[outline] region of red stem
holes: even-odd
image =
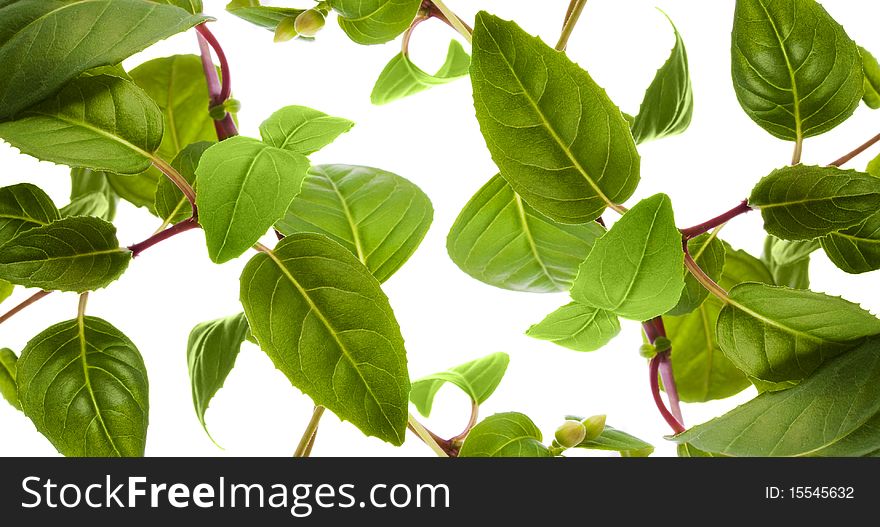
[[[0,324],[1,324],[29,306],[43,298],[49,295],[52,291],[40,291],[38,292],[22,302],[0,317]]]
[[[753,210],[749,205],[747,200],[743,200],[740,204],[728,211],[718,216],[698,225],[688,228],[680,229],[685,241],[705,233],[719,226],[740,215]]]
[[[127,247],[132,253],[132,258],[136,258],[145,250],[163,241],[183,232],[201,227],[195,218],[190,218],[157,233],[143,241]]]
[[[840,167],[872,146],[880,141],[880,134],[877,134],[866,142],[854,150],[831,163],[830,166]]]
[[[204,38],[214,51],[220,63],[221,69],[222,83],[219,92],[211,92],[213,106],[221,104],[228,100],[231,94],[231,78],[229,65],[225,54],[219,42],[204,23],[195,27],[200,37]],[[211,76],[216,78],[216,73],[211,66],[206,69],[206,76]]]
[[[229,65],[224,52],[217,39],[203,23],[197,27],[197,33],[200,49],[203,68],[209,92],[211,108],[224,104],[231,94],[231,82]],[[227,112],[222,120],[215,120],[214,125],[219,141],[238,135],[238,132],[231,114]],[[211,54],[211,48],[213,48],[221,64],[222,85],[218,75]]]
[[[451,441],[441,438],[426,428],[424,429],[444,452],[450,457],[458,457],[459,452],[459,448],[453,445]],[[411,424],[407,424],[408,429],[418,436],[418,434]]]
[[[658,376],[661,357],[666,351],[654,357],[650,362],[649,371],[651,391],[653,398],[658,409],[663,417],[676,434],[686,431],[684,427],[666,407],[660,395],[659,382]]]

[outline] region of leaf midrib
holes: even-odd
[[[525,209],[524,208],[521,196],[515,192],[513,192],[514,201],[516,206],[518,217],[521,223],[523,231],[532,253],[535,259],[539,265],[543,273],[557,289],[565,290],[567,288],[561,286],[555,278],[551,274],[538,250],[536,241],[532,235]]]
[[[759,0],[757,2],[765,13],[767,19],[777,39],[781,51],[783,55],[790,78],[791,84],[791,90],[793,98],[794,110],[792,115],[795,121],[795,132],[797,140],[802,140],[803,137],[802,124],[800,113],[800,100],[797,87],[796,73],[792,66],[790,59],[783,40],[776,25],[763,1]]]
[[[79,346],[80,358],[83,370],[85,388],[89,394],[91,402],[95,411],[97,420],[100,424],[103,431],[113,450],[119,457],[123,457],[107,427],[97,401],[96,396],[92,387],[90,377],[87,357],[84,314],[81,310],[77,317],[77,334],[79,342]]]

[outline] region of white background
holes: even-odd
[[[413,180],[431,197],[436,211],[434,223],[419,251],[385,286],[406,340],[412,379],[497,351],[510,353],[510,368],[498,391],[482,408],[483,417],[503,410],[527,413],[550,438],[565,414],[608,414],[608,423],[655,444],[659,455],[674,455],[674,447],[662,438],[669,431],[650,398],[646,362],[637,355],[641,340],[638,324],[625,321],[621,335],[599,352],[578,353],[525,337],[524,330],[567,301],[566,294],[543,295],[507,292],[472,280],[448,260],[444,237],[462,206],[496,172],[477,127],[467,78],[383,107],[370,106],[369,93],[382,67],[398,50],[399,43],[367,47],[351,44],[331,18],[316,42],[272,43],[272,34],[223,12],[224,0],[206,0],[206,11],[218,19],[211,27],[226,49],[231,65],[234,96],[242,101],[241,133],[258,137],[258,124],[277,109],[294,103],[354,120],[358,126],[312,158],[314,163],[336,162],[378,166]],[[662,7],[676,23],[688,48],[695,98],[694,122],[684,135],[642,146],[642,182],[630,204],[662,190],[672,197],[679,226],[693,225],[723,212],[745,197],[759,178],[790,161],[792,145],[775,139],[748,119],[737,104],[730,80],[729,48],[734,0],[590,0],[568,50],[627,113],[636,114],[642,95],[673,44],[672,30],[654,6]],[[90,296],[88,314],[105,318],[131,337],[143,354],[150,376],[150,426],[146,453],[150,456],[290,456],[311,413],[311,401],[288,383],[259,349],[246,343],[237,364],[206,415],[211,432],[225,450],[215,447],[200,427],[192,406],[185,351],[188,333],[196,323],[240,312],[237,279],[248,256],[218,267],[208,261],[201,231],[191,231],[153,248],[132,264],[121,280]],[[470,22],[479,7],[517,21],[526,29],[555,44],[568,0],[448,0],[450,7]],[[322,422],[314,456],[415,456],[432,454],[412,434],[401,449],[367,437],[328,412]],[[0,343],[19,352],[30,338],[52,324],[75,317],[77,296],[55,293],[0,327]],[[849,151],[880,130],[880,114],[861,106],[853,118],[825,136],[805,141],[804,163],[825,164]],[[66,169],[23,156],[0,144],[0,172],[3,186],[26,181],[45,187],[59,206],[65,204],[70,184]],[[878,275],[848,276],[836,269],[820,252],[813,257],[813,288],[856,301],[876,313],[880,310]],[[880,53],[880,2],[827,0],[825,6],[859,44]],[[20,412],[0,403],[0,455],[58,455]],[[450,386],[441,391],[427,425],[443,436],[455,435],[468,419],[468,402]],[[440,65],[453,31],[436,21],[420,26],[411,46],[412,56],[428,70]],[[116,221],[121,242],[128,245],[149,236],[159,223],[144,210],[122,204]],[[760,255],[763,238],[760,216],[756,212],[731,222],[723,236],[735,246]],[[130,68],[153,57],[199,52],[193,31],[167,40],[125,63]],[[724,401],[683,407],[687,424],[701,423],[753,397],[753,390]],[[860,170],[880,149],[876,148],[851,163]],[[18,289],[3,311],[33,293]]]

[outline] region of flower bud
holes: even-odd
[[[235,114],[240,112],[241,108],[241,104],[239,100],[230,98],[225,102],[224,106],[227,112]]]
[[[296,23],[296,18],[292,17],[285,17],[280,21],[276,27],[274,39],[276,43],[289,41],[297,36],[298,32],[295,27]]]
[[[567,420],[555,431],[555,438],[559,445],[566,448],[571,448],[576,446],[582,442],[586,434],[586,427],[580,422],[571,420]]]
[[[321,12],[315,9],[309,9],[299,14],[295,20],[295,29],[298,34],[307,37],[313,37],[325,26],[325,17]]]
[[[585,432],[583,441],[591,441],[596,439],[604,432],[606,424],[606,415],[596,415],[583,420],[582,422]]]
[[[657,353],[656,348],[651,344],[643,344],[639,349],[639,354],[643,357],[647,359],[651,359],[655,357]]]

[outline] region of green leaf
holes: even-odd
[[[459,457],[551,457],[550,451],[542,443],[542,433],[528,417],[520,413],[510,412],[496,414],[485,419],[474,427],[469,433],[459,453]]]
[[[421,0],[329,0],[329,5],[339,14],[338,23],[351,40],[359,44],[369,45],[385,43],[395,38],[407,29],[415,18],[421,5]]]
[[[819,240],[806,240],[796,241],[782,240],[772,235],[768,235],[765,242],[764,252],[762,258],[773,276],[773,281],[776,285],[799,289],[808,289],[810,284],[809,273],[810,254],[819,248]]]
[[[14,285],[4,280],[0,280],[0,304],[6,300],[11,296],[14,291]]]
[[[107,221],[111,221],[115,218],[117,205],[119,197],[113,189],[105,172],[93,171],[89,169],[77,168],[71,169],[71,187],[70,198],[71,202],[75,201],[79,198],[94,193],[99,193],[103,194],[108,204],[108,208],[106,212],[101,218]]]
[[[550,314],[537,324],[533,325],[527,330],[526,334],[533,338],[550,341],[556,344],[575,351],[587,352],[597,350],[605,345],[620,332],[620,324],[618,319],[614,314],[604,310],[575,302],[571,302]]]
[[[865,48],[859,46],[859,50],[862,61],[864,76],[864,90],[863,101],[869,108],[874,109],[880,108],[880,64],[874,56]]]
[[[859,347],[825,364],[810,377],[796,387],[780,392],[768,392],[722,416],[675,436],[673,440],[680,443],[686,442],[703,451],[728,456],[812,456],[820,455],[853,456],[865,455],[880,449],[880,430],[876,426],[880,403],[880,341],[872,338]]]
[[[159,180],[156,191],[154,207],[157,215],[162,218],[164,224],[173,224],[187,219],[192,216],[192,208],[188,200],[174,183],[169,179],[164,177]],[[172,167],[189,183],[196,188],[196,171],[203,153],[214,144],[207,142],[198,142],[185,147],[177,156],[172,163]]]
[[[22,232],[35,228],[45,226],[61,218],[60,213],[48,195],[40,188],[31,184],[24,183],[6,187],[0,188],[0,245],[4,244]]]
[[[654,451],[654,447],[650,444],[622,431],[606,425],[604,431],[595,439],[583,442],[577,445],[577,448],[581,448],[595,450],[616,451],[620,453],[622,457],[649,457]]]
[[[710,453],[700,450],[687,443],[682,443],[677,446],[677,453],[678,457],[696,458],[727,457],[722,455]]]
[[[208,17],[192,15],[177,7],[161,5],[145,0],[21,0],[0,7],[0,71],[9,72],[0,79],[0,120],[7,119],[37,102],[53,94],[69,81],[85,71],[98,66],[113,65],[159,41],[208,20]]]
[[[880,179],[865,173],[831,167],[796,165],[775,170],[756,185],[749,199],[749,205],[761,209],[765,230],[772,235],[788,240],[807,240],[823,236],[833,232],[860,224],[876,211],[880,196]]]
[[[53,326],[36,336],[26,345],[17,364],[18,394],[23,411],[34,423],[37,429],[65,456],[110,457],[128,457],[143,456],[146,440],[149,402],[147,373],[141,355],[133,343],[115,327],[100,318],[80,317]]]
[[[595,240],[604,234],[604,229],[596,222],[574,225],[559,223],[539,213],[516,194],[505,179],[497,174],[473,196],[458,216],[447,238],[447,252],[458,267],[475,279],[493,286],[516,291],[545,293],[567,291],[571,286],[580,264],[589,253]]]
[[[654,79],[646,92],[639,111],[631,127],[636,144],[681,134],[689,127],[693,112],[693,95],[688,66],[687,52],[680,34],[670,18],[666,16],[672,26],[676,40],[670,56],[666,62],[657,72]]]
[[[348,132],[355,124],[346,119],[331,116],[310,108],[301,106],[288,106],[276,112],[261,124],[260,131],[263,141],[271,146],[307,156],[321,149],[331,143],[342,134]]]
[[[864,223],[826,236],[820,239],[821,246],[831,261],[838,267],[848,273],[856,274],[863,273],[880,269],[880,209],[867,219]]]
[[[446,59],[435,75],[431,75],[424,71],[411,61],[408,55],[404,53],[397,54],[385,67],[378,78],[371,94],[371,102],[376,105],[383,105],[424,91],[432,87],[448,83],[468,75],[470,63],[470,57],[458,41],[452,40],[450,44]]]
[[[210,438],[205,419],[205,414],[213,397],[222,387],[232,369],[239,354],[241,346],[250,330],[244,313],[233,316],[201,323],[194,327],[189,336],[187,347],[188,368],[191,382],[193,403],[200,423]]]
[[[203,10],[202,0],[151,0],[154,2],[162,4],[166,4],[176,6],[181,8],[192,14],[200,14]]]
[[[18,397],[16,381],[16,365],[18,358],[12,350],[4,348],[0,350],[0,393],[6,401],[16,409],[21,410],[21,406]]]
[[[663,320],[673,348],[672,359],[673,371],[679,396],[684,402],[702,402],[730,397],[740,392],[752,384],[747,377],[724,355],[716,340],[716,324],[723,305],[716,297],[709,297],[694,311],[684,316],[664,316]],[[722,287],[729,289],[743,282],[757,282],[772,283],[772,276],[761,261],[741,250],[734,250],[727,245],[723,272],[717,280]]]
[[[815,0],[737,0],[732,36],[732,75],[737,98],[748,116],[760,126],[776,137],[792,141],[821,134],[834,128],[852,115],[863,95],[863,69],[857,46],[848,36],[843,28]]]
[[[689,252],[697,263],[709,277],[716,281],[720,278],[724,266],[726,250],[723,243],[714,233],[707,233],[688,240]],[[677,316],[688,314],[698,308],[710,293],[688,272],[685,278],[685,286],[677,305],[665,314]]]
[[[663,193],[641,201],[621,217],[604,236],[596,241],[592,251],[582,264],[571,290],[571,296],[575,301],[604,309],[625,318],[642,321],[650,319],[668,311],[678,303],[685,283],[681,234],[676,228],[670,198]]]
[[[126,249],[119,247],[114,226],[106,221],[92,217],[71,217],[56,221],[48,225],[27,230],[6,243],[0,256],[0,278],[17,285],[52,290],[83,292],[102,288],[114,281],[125,271],[131,259],[131,253]]]
[[[137,207],[145,207],[152,213],[154,213],[155,196],[159,183],[164,177],[156,171],[149,170],[136,175],[123,175],[108,173],[106,175],[108,181],[113,191],[121,198],[127,201]]]
[[[158,106],[163,116],[165,133],[156,155],[167,161],[173,160],[189,145],[200,142],[217,142],[218,139],[213,120],[209,113],[210,100],[205,79],[201,58],[195,55],[176,55],[148,61],[133,69],[131,75],[135,83],[144,90]],[[150,167],[145,175],[141,176],[146,184],[146,176],[157,182],[166,179],[155,167]],[[151,194],[149,204],[153,204]]]
[[[475,405],[481,404],[487,400],[497,388],[506,372],[509,362],[509,356],[505,353],[495,353],[485,357],[454,367],[447,371],[433,374],[414,381],[411,386],[410,399],[421,414],[426,417],[430,416],[435,395],[446,382],[454,384],[467,394]]]
[[[762,389],[780,389],[800,382],[825,361],[859,345],[866,337],[880,333],[880,320],[855,304],[839,298],[806,290],[799,290],[754,283],[745,283],[732,288],[729,293],[729,300],[720,313],[717,328],[718,343],[726,356],[741,370],[760,383]]]
[[[348,250],[322,235],[303,233],[289,236],[280,242],[271,253],[260,253],[249,261],[241,276],[241,300],[254,335],[262,348],[293,385],[344,420],[348,420],[366,434],[400,446],[404,439],[408,417],[409,380],[403,338],[387,298],[374,277]]]
[[[477,15],[474,32],[471,74],[477,118],[493,159],[504,177],[524,200],[540,212],[557,221],[567,223],[585,223],[599,217],[607,206],[624,201],[632,195],[639,181],[639,159],[628,123],[606,94],[585,71],[537,38],[527,34],[515,24],[482,12]]]
[[[373,274],[381,282],[386,281],[411,257],[427,233],[433,218],[433,208],[429,199],[417,186],[400,176],[376,168],[345,165],[321,165],[312,168],[302,186],[302,190],[292,202],[285,216],[274,225],[284,235],[302,232],[311,232],[325,235],[352,252]]]
[[[91,216],[103,219],[109,214],[110,204],[105,194],[98,192],[91,193],[80,196],[69,203],[60,210],[62,217]]]
[[[16,120],[0,123],[0,137],[27,154],[46,161],[78,167],[129,174],[141,172],[150,166],[153,153],[158,148],[163,136],[162,115],[152,100],[134,84],[116,76],[101,75],[82,77],[71,82],[53,97],[19,114]]]
[[[269,30],[274,31],[281,21],[288,18],[295,18],[306,10],[302,9],[268,6],[262,6],[258,0],[234,0],[226,6],[226,10],[230,13],[244,20],[261,27]]]
[[[210,258],[216,263],[223,263],[239,256],[249,249],[285,213],[294,197],[298,194],[309,167],[308,160],[303,156],[273,147],[254,139],[238,136],[214,145],[204,152],[196,172],[198,189],[197,202],[200,223],[204,229]]]

